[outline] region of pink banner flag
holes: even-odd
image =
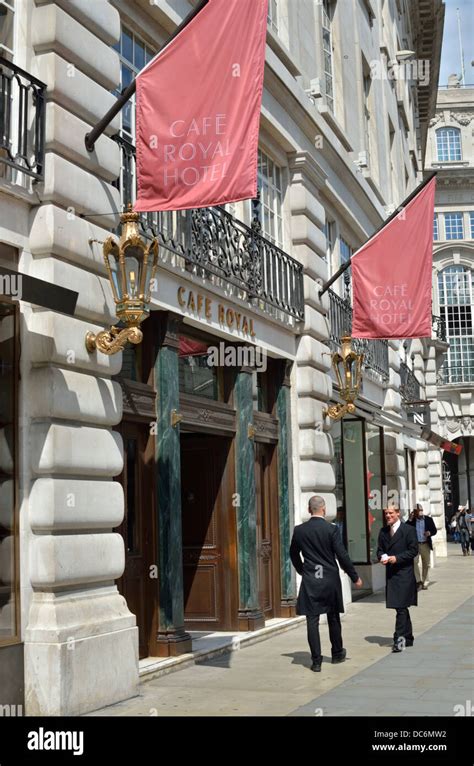
[[[265,56],[268,0],[210,0],[193,19],[137,77],[136,133],[138,189],[135,211],[175,210],[218,205],[255,197],[257,192],[257,154]]]
[[[353,288],[353,313],[352,336],[356,338],[375,338],[395,339],[431,337],[432,318],[432,250],[435,188],[434,177],[386,226],[355,253],[351,261]]]

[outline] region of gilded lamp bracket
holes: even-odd
[[[327,416],[334,420],[338,420],[342,418],[347,414],[354,414],[356,410],[354,402],[357,398],[359,394],[362,377],[362,366],[364,355],[358,354],[352,350],[351,344],[352,338],[344,335],[341,339],[341,353],[337,352],[332,355],[332,365],[339,388],[340,395],[345,403],[332,405],[323,411],[323,417]]]
[[[151,296],[151,284],[157,268],[158,242],[154,238],[148,245],[140,235],[138,227],[139,215],[130,208],[121,215],[122,231],[118,242],[111,235],[103,243],[103,255],[116,307],[116,315],[125,327],[114,326],[98,333],[87,332],[85,342],[88,353],[98,350],[107,355],[111,355],[123,350],[127,343],[138,344],[142,341],[143,335],[139,325],[149,316]]]

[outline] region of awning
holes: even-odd
[[[74,315],[78,297],[78,293],[66,288],[61,287],[22,273],[0,266],[0,299],[4,295],[10,298],[16,298],[45,308],[72,316]],[[11,288],[8,293],[2,293],[5,284],[4,277],[10,278],[11,282]]]
[[[356,406],[356,414],[365,419],[369,419],[377,425],[387,428],[424,441],[448,452],[459,455],[462,450],[462,445],[450,441],[438,434],[425,427],[415,424],[396,415],[396,414],[384,411],[369,402],[358,400]]]

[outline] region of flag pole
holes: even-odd
[[[123,107],[136,91],[136,77],[117,99],[115,103],[85,137],[85,146],[88,151],[92,153],[96,141],[110,123],[115,116]],[[160,50],[164,49],[191,21],[202,9],[210,0],[201,0],[198,4],[184,19],[164,44]]]
[[[397,208],[371,235],[361,247],[362,247],[366,244],[382,230],[386,225],[399,215],[401,210],[406,207],[431,180],[437,175],[437,171],[432,171],[420,185],[410,193],[407,197]],[[329,288],[351,265],[352,257],[341,266],[329,280],[324,283],[319,293],[320,298]]]

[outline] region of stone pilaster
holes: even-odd
[[[447,546],[445,522],[442,470],[442,453],[440,449],[431,445],[428,450],[428,461],[429,489],[431,513],[435,521],[438,531],[433,541],[434,550],[437,556],[447,557]],[[430,401],[431,430],[439,434],[437,371],[438,367],[438,354],[435,345],[431,343],[428,347],[425,363],[426,398]]]
[[[334,491],[335,481],[334,472],[331,464],[332,452],[332,441],[325,429],[323,412],[331,398],[332,384],[329,374],[331,355],[329,349],[325,344],[329,339],[328,308],[328,296],[319,297],[322,282],[328,278],[328,268],[325,260],[326,250],[326,241],[323,229],[325,221],[325,211],[319,199],[319,188],[324,182],[325,177],[313,156],[305,152],[290,155],[291,185],[290,200],[292,219],[292,253],[304,266],[305,319],[298,345],[295,378],[296,397],[293,401],[294,414],[295,474],[295,524],[307,518],[306,509],[309,498],[316,493],[322,495],[326,500],[328,519],[334,519],[336,512]]]
[[[386,427],[384,431],[385,455],[385,472],[387,492],[389,499],[393,499],[399,502],[403,517],[409,512],[407,496],[408,485],[407,478],[403,435]],[[383,409],[387,412],[402,416],[402,407],[400,390],[400,340],[389,340],[389,379],[385,392]]]
[[[33,3],[27,0],[18,11],[30,19],[31,38],[21,53],[33,62],[34,74],[47,84],[45,181],[37,185],[28,220],[29,240],[21,255],[19,270],[79,292],[74,318],[23,306],[21,329],[22,381],[20,392],[21,498],[21,584],[25,650],[25,702],[27,715],[77,715],[132,696],[138,692],[138,633],[135,619],[114,583],[123,573],[125,559],[123,537],[112,531],[121,524],[124,504],[122,486],[113,480],[123,468],[122,439],[113,429],[122,419],[121,388],[110,378],[121,370],[121,354],[109,358],[99,353],[88,354],[83,343],[87,330],[98,331],[113,321],[115,312],[100,246],[88,240],[105,240],[120,208],[120,195],[111,183],[120,173],[119,149],[107,135],[101,136],[94,152],[88,153],[84,145],[84,135],[115,99],[110,92],[119,82],[120,64],[112,45],[120,38],[119,12],[109,3],[67,3],[67,11],[54,2]],[[117,129],[117,119],[108,132]]]

